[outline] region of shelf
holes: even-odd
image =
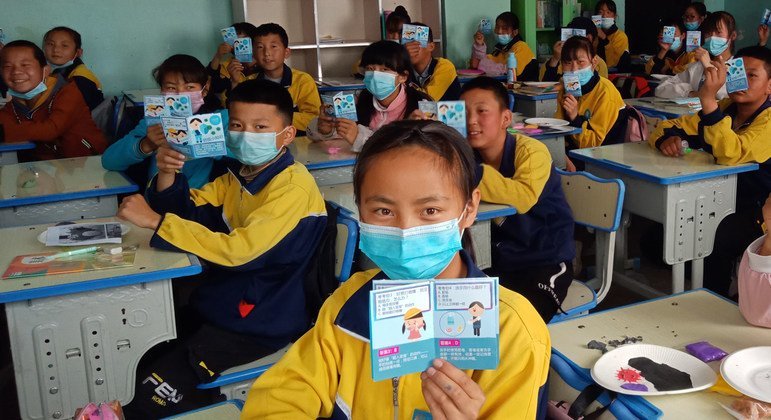
[[[289,48],[293,50],[299,50],[316,49],[316,44],[291,44],[290,43]]]
[[[318,47],[323,49],[327,48],[340,48],[361,47],[365,47],[376,41],[364,40],[348,40],[343,42],[333,43],[320,43]]]

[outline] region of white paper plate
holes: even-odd
[[[726,382],[738,391],[752,398],[766,402],[771,404],[771,346],[764,346],[760,347],[753,347],[738,351],[725,358],[721,364],[720,371]]]
[[[687,393],[702,390],[710,387],[716,383],[717,375],[706,363],[684,352],[669,348],[650,344],[630,344],[622,346],[603,355],[595,364],[591,370],[592,378],[602,387],[622,394],[650,396]],[[667,365],[662,372],[652,372],[647,368],[637,369],[630,365],[630,359],[645,358],[658,365]],[[690,376],[690,387],[680,388],[676,383],[676,378]],[[635,360],[633,364],[640,368],[639,360]],[[655,388],[657,383],[662,389]],[[670,389],[674,385],[678,389]],[[661,384],[662,379],[666,382]]]
[[[525,120],[525,124],[536,125],[543,127],[553,127],[566,126],[570,124],[568,121],[554,118],[529,118]]]
[[[533,87],[544,88],[556,85],[556,84],[560,82],[537,82],[527,81],[529,82],[524,82],[522,83],[526,86],[531,86]]]
[[[664,80],[669,78],[673,76],[662,74],[651,74],[650,76],[658,80]]]
[[[121,229],[121,236],[125,236],[131,229],[132,228],[128,225],[120,223]],[[46,241],[46,237],[47,231],[43,231],[37,236],[37,240],[45,245]],[[113,244],[111,245],[115,245],[117,244]]]

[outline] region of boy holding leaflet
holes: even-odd
[[[145,365],[137,375],[137,395],[129,407],[137,411],[137,418],[157,418],[191,409],[207,403],[207,393],[196,390],[198,382],[212,380],[225,369],[254,360],[274,352],[295,340],[309,328],[311,322],[305,307],[304,280],[309,264],[326,225],[325,204],[313,178],[304,166],[294,160],[287,147],[294,140],[296,129],[291,125],[292,101],[286,90],[273,82],[257,80],[244,82],[233,90],[229,99],[230,118],[227,148],[235,159],[225,158],[229,172],[198,190],[190,190],[185,177],[176,173],[185,165],[184,156],[168,147],[160,148],[158,152],[159,172],[147,190],[149,205],[141,195],[130,196],[122,202],[117,216],[138,226],[156,230],[149,245],[162,249],[190,252],[210,262],[206,280],[193,294],[191,303],[203,324],[197,331],[177,342],[170,343],[171,349]],[[145,379],[155,374],[186,397],[177,403],[160,406],[153,398],[155,386]]]
[[[390,380],[374,381],[371,361],[371,332],[367,320],[373,280],[404,279],[436,279],[435,284],[440,285],[448,279],[485,277],[461,247],[461,233],[475,221],[480,199],[475,178],[476,166],[471,149],[457,131],[438,122],[416,121],[398,121],[383,127],[363,146],[354,170],[354,190],[361,220],[361,248],[379,268],[355,274],[338,288],[324,304],[314,327],[292,346],[284,358],[254,382],[242,414],[244,419],[303,418],[365,418],[369,417],[411,419],[430,414],[437,418],[531,418],[535,418],[539,393],[548,372],[550,341],[545,325],[531,305],[521,296],[505,288],[498,288],[500,359],[496,370],[461,370],[445,359],[424,360],[423,373],[411,373]],[[418,321],[419,311],[408,309],[398,327],[417,329],[414,339],[427,333]],[[496,321],[485,316],[479,321],[482,333]],[[473,333],[473,323],[465,328]],[[465,302],[466,309],[475,302]]]
[[[470,68],[484,70],[488,76],[506,75],[508,54],[513,53],[516,58],[516,80],[523,81],[538,81],[538,63],[535,56],[520,34],[520,24],[519,19],[513,12],[503,12],[496,18],[494,31],[497,42],[492,53],[486,54],[485,36],[480,30],[475,33],[470,62]]]
[[[227,95],[232,87],[231,74],[228,70],[230,64],[235,60],[233,42],[238,38],[253,38],[256,28],[255,26],[247,22],[238,22],[227,28],[222,28],[223,41],[218,47],[212,59],[206,68],[211,80],[211,93],[217,96],[221,102],[221,107],[225,107]],[[250,62],[242,63],[243,68],[241,71],[246,77],[259,72],[256,60],[252,59]],[[231,32],[235,30],[235,37]]]
[[[741,49],[736,55],[743,60],[746,76],[746,80],[738,80],[733,73],[727,76],[726,64],[720,59],[711,62],[712,66],[705,71],[705,80],[698,92],[702,108],[700,113],[660,122],[649,138],[650,145],[657,148],[665,155],[675,157],[681,156],[685,147],[702,148],[715,156],[718,164],[732,165],[750,162],[760,163],[760,170],[739,174],[737,188],[736,213],[726,217],[719,226],[715,237],[713,253],[705,259],[704,286],[716,292],[727,295],[734,263],[751,242],[763,233],[761,208],[771,190],[771,167],[768,162],[771,157],[771,104],[771,51],[763,47],[755,46]],[[718,102],[714,97],[724,85],[728,86],[729,98]]]
[[[410,75],[410,84],[415,88],[427,94],[436,101],[458,100],[461,87],[455,67],[452,62],[442,57],[436,58],[432,56],[435,46],[431,28],[419,22],[412,22],[415,25],[428,28],[427,37],[427,44],[425,48],[416,42],[407,43],[407,47],[413,69]]]

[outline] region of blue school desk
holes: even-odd
[[[481,202],[476,221],[468,230],[472,240],[475,252],[477,266],[482,269],[490,267],[492,262],[491,258],[491,228],[490,224],[492,219],[500,217],[504,217],[516,214],[516,210],[512,207],[505,205]],[[319,188],[325,200],[330,202],[334,205],[344,214],[355,220],[359,220],[358,209],[354,200],[353,183],[343,184],[322,186]]]
[[[581,128],[569,126],[562,127],[555,127],[554,129],[564,130],[559,133],[528,135],[529,137],[537,139],[546,145],[551,155],[554,166],[560,169],[565,169],[566,165],[566,137],[570,135],[580,134],[582,132]],[[514,115],[512,122],[515,123],[523,123],[528,117],[521,115]]]
[[[118,208],[117,195],[136,192],[139,188],[119,172],[107,171],[101,166],[101,156],[83,157],[15,164],[0,166],[0,228],[78,220],[86,218],[106,217],[115,215]]]
[[[340,139],[313,141],[306,137],[297,137],[288,148],[296,161],[302,163],[311,172],[319,186],[340,184],[352,182],[352,173],[357,154],[351,151],[351,146],[347,141]],[[330,148],[334,148],[333,153],[330,152]]]
[[[673,119],[678,118],[684,115],[689,115],[697,113],[698,109],[693,109],[686,105],[679,105],[671,100],[662,98],[650,97],[643,98],[625,99],[624,102],[628,105],[632,106],[645,115],[653,118],[664,119]]]
[[[26,419],[44,419],[69,418],[80,407],[91,401],[107,401],[118,399],[123,404],[129,403],[134,395],[136,368],[141,357],[155,344],[176,338],[171,279],[201,273],[201,267],[197,259],[187,254],[155,250],[148,245],[154,231],[130,225],[130,230],[123,238],[123,245],[139,244],[134,266],[69,274],[0,280],[0,302],[5,304],[17,390],[21,416]],[[49,225],[0,229],[0,237],[13,241],[13,246],[4,246],[0,252],[0,270],[4,271],[15,256],[62,249],[46,247],[36,239]]]
[[[556,401],[563,400],[571,402],[579,395],[576,388],[581,389],[591,381],[589,371],[601,355],[600,351],[587,348],[586,344],[591,340],[604,341],[622,339],[626,336],[643,336],[643,343],[668,347],[683,351],[686,344],[702,341],[707,341],[729,353],[749,347],[768,345],[771,341],[771,329],[752,326],[743,319],[736,304],[704,289],[700,289],[596,313],[548,325],[553,349],[549,386],[549,398]],[[645,419],[662,417],[666,419],[733,419],[717,403],[729,406],[734,398],[706,390],[684,394],[646,397],[621,395],[610,409],[617,418],[628,419]],[[719,374],[720,362],[716,361],[708,364]]]
[[[624,204],[624,220],[628,222],[629,212],[660,223],[664,225],[664,261],[672,267],[672,293],[684,291],[684,274],[685,262],[692,261],[692,288],[701,288],[703,283],[703,259],[712,252],[717,227],[724,217],[735,212],[737,177],[739,173],[757,170],[758,164],[727,166],[715,164],[712,155],[702,151],[694,151],[679,158],[666,157],[645,142],[612,145],[571,151],[569,156],[586,162],[586,171],[603,178],[620,178],[626,185]],[[616,270],[622,271],[626,262],[626,229],[624,224],[617,236]],[[646,295],[660,295],[660,293],[619,273],[613,279]]]
[[[515,97],[514,107],[514,111],[522,114],[528,118],[534,117],[547,118],[553,118],[557,109],[557,92],[543,93],[540,88],[538,91],[533,90],[529,90],[526,85],[522,88],[511,91]]]
[[[30,150],[35,148],[35,144],[31,142],[21,142],[17,143],[0,143],[0,166],[18,163],[17,152],[21,150]]]

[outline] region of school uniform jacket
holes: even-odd
[[[480,60],[479,68],[485,71],[491,70],[489,76],[501,75],[507,73],[507,60],[508,52],[514,52],[517,60],[517,80],[522,81],[536,81],[538,77],[538,64],[533,53],[526,42],[522,39],[520,35],[516,35],[507,45],[496,44],[492,53],[485,55],[486,51],[486,44],[481,45],[473,44],[472,49],[472,57],[476,58]]]
[[[540,67],[540,73],[539,77],[541,81],[559,81],[562,76],[563,70],[560,62],[556,67],[552,67],[548,65],[548,60]],[[596,71],[601,77],[608,78],[608,67],[606,62],[602,57],[596,56],[598,60]]]
[[[572,260],[575,255],[573,236],[574,219],[563,192],[559,175],[553,167],[549,151],[543,143],[528,136],[507,134],[503,148],[503,156],[499,169],[483,163],[480,189],[483,201],[509,205],[517,209],[517,214],[494,220],[492,225],[493,267],[498,271],[516,270],[531,267],[550,265]],[[481,162],[481,158],[477,153],[477,160]]]
[[[570,148],[580,148],[595,147],[605,144],[611,144],[623,142],[623,137],[617,125],[625,127],[625,122],[620,120],[619,116],[625,104],[620,94],[614,85],[607,78],[602,78],[596,73],[586,85],[582,86],[582,95],[578,100],[578,113],[576,118],[569,122],[571,126],[582,128],[582,133],[570,136]],[[564,90],[561,90],[558,95],[556,118],[566,119],[565,113],[562,104],[564,97]]]
[[[630,63],[629,48],[629,43],[627,35],[614,24],[611,28],[605,30],[606,35],[606,39],[599,39],[597,52],[606,62],[608,67],[617,68],[624,71]]]
[[[676,135],[687,141],[692,149],[703,149],[714,156],[719,165],[732,165],[753,162],[760,164],[760,170],[739,174],[737,188],[737,209],[761,208],[771,190],[771,129],[771,100],[767,100],[743,125],[735,130],[731,129],[738,107],[729,98],[719,102],[718,109],[706,115],[702,112],[670,120],[665,120],[659,123],[649,137],[649,144],[658,149],[662,142],[671,136]]]
[[[461,87],[457,74],[456,69],[452,62],[444,58],[433,58],[428,67],[428,78],[422,85],[413,71],[410,75],[410,85],[414,88],[423,92],[430,96],[435,101],[441,101],[456,100],[460,99]]]
[[[242,164],[227,157],[228,172],[198,190],[189,190],[185,176],[177,176],[173,185],[162,192],[157,192],[154,178],[146,194],[153,209],[164,216],[150,242],[151,246],[162,249],[189,252],[209,262],[211,266],[205,283],[194,292],[191,302],[205,320],[228,331],[254,336],[266,347],[278,349],[299,337],[310,326],[305,307],[303,280],[326,223],[325,203],[312,176],[302,164],[295,162],[289,151],[285,151],[249,183],[238,174]]]
[[[104,96],[101,88],[101,84],[97,77],[89,70],[80,58],[76,58],[70,66],[52,71],[52,75],[60,75],[67,80],[73,81],[77,86],[83,96],[86,103],[91,111],[104,101]]]
[[[429,411],[421,390],[420,372],[405,375],[395,380],[373,381],[370,360],[369,293],[372,289],[372,279],[388,278],[375,269],[355,274],[340,286],[324,304],[314,327],[294,344],[280,361],[254,382],[242,413],[242,419],[313,419],[320,418],[343,419],[412,419],[416,410]],[[533,307],[523,296],[499,286],[500,362],[496,370],[467,370],[466,374],[479,384],[487,397],[479,418],[492,419],[535,419],[539,389],[546,381],[550,355],[550,339],[545,325]],[[461,250],[461,256],[468,268],[468,277],[485,277],[468,256]]]
[[[675,52],[670,49],[665,55],[664,59],[659,59],[657,55],[647,62],[645,69],[647,74],[659,74],[676,75],[686,70],[688,65],[696,61],[695,52],[686,52],[684,47],[679,53]]]
[[[21,100],[15,98],[0,110],[0,142],[13,142],[32,141],[36,143],[36,148],[29,153],[19,153],[23,160],[41,160],[96,155],[101,154],[108,146],[103,134],[91,118],[91,114],[83,98],[76,85],[61,78],[49,76],[46,80],[47,91],[43,92],[31,108],[27,107]]]
[[[307,73],[291,68],[285,64],[283,66],[283,75],[280,84],[288,90],[293,101],[294,105],[294,111],[292,123],[298,130],[305,131],[310,121],[314,118],[318,116],[321,103],[321,101],[317,86],[313,78]],[[247,79],[265,79],[264,73],[258,73],[251,76],[247,76]]]
[[[222,108],[227,106],[227,97],[231,89],[232,82],[227,67],[235,58],[232,56],[224,60],[220,60],[220,67],[214,70],[209,63],[206,68],[210,78],[210,93],[216,96],[219,100]],[[250,67],[244,66],[243,72],[245,77],[248,77],[260,72],[259,68],[256,64]]]

